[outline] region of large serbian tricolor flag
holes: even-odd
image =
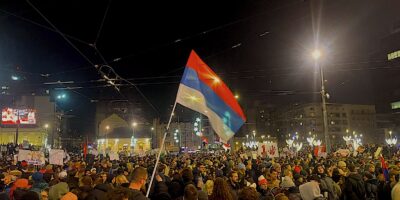
[[[241,126],[245,123],[246,119],[241,108],[230,90],[218,76],[201,59],[196,53],[192,50],[185,69],[179,88],[176,100],[176,102],[195,111],[199,112],[208,117],[211,125],[220,138],[225,143],[238,131]]]

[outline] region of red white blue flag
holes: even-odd
[[[211,125],[219,137],[226,143],[239,129],[245,123],[246,119],[240,106],[231,91],[219,77],[210,68],[207,64],[203,62],[199,56],[192,50],[187,63],[179,88],[176,100],[178,103],[195,111],[199,112],[208,117]]]

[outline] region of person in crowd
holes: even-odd
[[[285,169],[284,172],[284,177],[282,179],[282,183],[281,181],[280,186],[283,188],[288,188],[286,189],[290,188],[295,187],[295,183],[293,181],[293,174],[291,170],[287,169]]]
[[[86,198],[86,200],[107,200],[107,195],[108,191],[112,189],[110,184],[104,182],[104,179],[101,177],[99,177],[95,180],[94,185],[94,189],[90,191],[90,192]]]
[[[240,189],[242,188],[239,182],[239,177],[237,172],[235,171],[231,171],[229,174],[228,186],[230,191],[231,195],[236,199],[238,195]],[[216,187],[215,183],[214,181],[214,187]],[[214,193],[214,190],[213,191]]]
[[[29,181],[26,179],[19,178],[21,179],[17,179],[13,184],[10,190],[9,195],[10,199],[14,199],[16,195],[17,196],[22,197],[23,194],[26,193],[31,186],[29,185]]]
[[[149,199],[142,193],[142,190],[146,183],[148,176],[147,170],[145,168],[141,167],[138,167],[134,169],[132,173],[132,178],[131,182],[129,186],[129,192],[130,190],[129,196],[129,200],[145,200]]]
[[[49,199],[51,200],[55,199],[59,199],[69,192],[69,187],[67,183],[66,184],[67,173],[64,171],[63,171],[58,174],[58,178],[59,182],[56,184],[50,187],[49,192]]]
[[[345,199],[363,200],[366,197],[365,186],[363,179],[363,177],[356,171],[356,167],[354,164],[350,164],[348,168],[349,172],[346,177],[343,191],[343,195]]]
[[[310,176],[309,182],[303,184],[299,186],[299,188],[300,194],[303,200],[314,200],[317,198],[323,197],[321,193],[321,191],[319,187],[319,182],[320,180],[318,176],[314,174]]]
[[[269,176],[268,188],[271,189],[277,187],[281,186],[280,185],[280,180],[278,178],[278,172],[273,168],[271,168]]]
[[[49,187],[48,185],[49,184],[45,182],[43,178],[43,174],[39,172],[34,172],[31,176],[31,178],[33,182],[32,186],[30,190],[35,192],[40,196],[42,191]]]
[[[364,172],[363,178],[364,178],[365,185],[366,199],[369,200],[373,200],[378,198],[378,180],[369,172],[371,171],[366,171],[368,172]],[[375,167],[374,168],[375,170]]]
[[[391,196],[392,200],[400,200],[400,183],[399,180],[393,188],[392,187]]]
[[[237,192],[229,188],[227,183],[224,179],[220,178],[216,178],[215,182],[214,183],[214,187],[211,195],[209,199],[212,200],[236,200],[237,198],[237,196],[233,196],[232,194],[237,195],[237,194],[233,192]],[[237,177],[237,172],[236,175],[233,175]]]
[[[239,194],[239,198],[237,199],[242,200],[258,200],[259,198],[259,196],[256,190],[252,187],[244,187]]]
[[[205,186],[204,189],[205,193],[206,192],[208,197],[210,197],[212,193],[214,185],[214,181],[212,180],[207,180],[204,186]]]
[[[190,184],[186,185],[186,186],[184,190],[184,200],[198,200],[198,193],[197,189],[194,185]]]
[[[325,169],[323,165],[318,163],[314,169],[314,174],[318,175],[320,182],[320,189],[322,194],[326,194],[328,195],[323,195],[328,197],[328,200],[338,200],[341,194],[341,190],[338,184],[333,181],[331,177],[330,177],[325,173]]]

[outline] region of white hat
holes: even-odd
[[[67,176],[67,172],[65,171],[61,171],[58,175],[59,178],[62,179],[66,178]]]

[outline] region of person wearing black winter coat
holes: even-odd
[[[86,199],[87,200],[107,200],[107,192],[108,192],[112,189],[110,185],[111,184],[104,183],[103,184],[99,184],[94,187],[94,188],[89,194]]]
[[[342,194],[342,199],[347,200],[364,200],[366,196],[365,191],[365,185],[362,176],[356,172],[355,167],[354,165],[349,165],[349,169],[351,173],[347,176],[345,181],[344,188]]]
[[[368,172],[367,171],[364,175],[365,185],[366,196],[366,200],[376,200],[378,197],[378,180],[374,178],[372,174]]]

